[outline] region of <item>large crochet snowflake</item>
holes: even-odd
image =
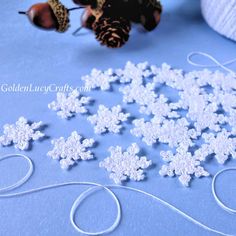
[[[107,169],[107,171],[111,172],[110,174],[110,178],[113,179],[116,184],[120,184],[123,181],[127,180],[128,178],[132,180],[139,181],[143,180],[145,176],[143,168],[144,169],[148,168],[152,163],[150,160],[149,162],[145,156],[140,157],[136,155],[140,152],[140,150],[137,144],[133,143],[130,147],[127,148],[127,151],[123,152],[121,146],[111,147],[109,149],[111,156],[105,159],[101,162],[100,162],[99,166]]]
[[[29,124],[27,120],[23,117],[20,117],[16,123],[14,124],[5,124],[3,128],[4,128],[4,133],[0,138],[0,144],[4,146],[7,146],[13,143],[15,147],[21,150],[27,150],[29,147],[31,141],[33,140],[37,140],[45,136],[44,135],[44,134],[38,130],[42,125],[42,121],[35,123]]]
[[[48,105],[49,109],[51,109],[55,111],[57,111],[57,115],[64,119],[72,117],[74,114],[79,113],[87,113],[88,110],[87,109],[84,105],[88,104],[92,98],[88,97],[81,96],[77,89],[69,93],[68,96],[64,93],[59,92],[58,94],[57,92],[57,101],[54,101]]]
[[[53,159],[57,159],[61,162],[60,163],[62,169],[67,169],[71,166],[74,165],[77,160],[89,160],[93,158],[95,158],[94,157],[90,150],[86,150],[89,148],[93,146],[95,141],[92,139],[83,139],[82,141],[82,136],[80,135],[75,131],[66,139],[62,137],[61,138],[52,140],[52,144],[54,145],[53,150],[49,151],[47,155],[53,158]]]
[[[83,76],[82,79],[85,83],[85,87],[90,89],[94,89],[99,88],[102,90],[109,90],[111,86],[110,84],[113,82],[117,81],[117,77],[114,73],[112,69],[108,69],[108,70],[103,72],[99,70],[95,69],[93,69],[90,75]]]
[[[165,161],[169,164],[167,165],[163,165],[159,173],[162,176],[170,176],[168,177],[178,176],[181,183],[185,186],[189,186],[189,183],[193,175],[198,178],[202,176],[209,176],[208,172],[204,170],[204,168],[200,166],[200,162],[196,157],[191,155],[191,153],[187,152],[180,152],[174,155],[171,151],[163,152],[165,151],[161,152],[161,156],[162,156],[164,161]]]
[[[95,133],[100,134],[106,132],[106,131],[115,133],[119,133],[122,127],[121,123],[127,120],[130,115],[129,113],[123,113],[120,105],[115,106],[110,109],[104,106],[105,105],[100,105],[98,110],[96,114],[88,117],[88,119],[94,126],[95,124],[94,129]]]

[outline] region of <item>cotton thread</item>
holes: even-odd
[[[215,188],[217,178],[225,172],[230,171],[236,171],[236,167],[234,167],[230,168],[224,169],[220,171],[216,174],[215,175],[213,178],[212,183],[212,193],[215,200],[220,207],[226,211],[230,212],[228,213],[232,213],[235,214],[236,213],[236,209],[231,208],[225,205],[222,201],[218,196],[216,192],[216,186]]]
[[[220,235],[227,236],[235,236],[214,229],[200,222],[169,203],[154,195],[144,191],[135,188],[117,185],[101,185],[97,183],[91,182],[68,182],[64,183],[49,185],[25,191],[16,193],[8,194],[0,194],[0,198],[7,198],[21,196],[37,192],[66,186],[75,185],[80,185],[93,186],[81,193],[75,201],[72,206],[70,213],[70,220],[72,225],[77,232],[88,235],[99,235],[106,234],[112,232],[116,229],[120,222],[121,218],[121,206],[119,201],[117,197],[109,188],[115,188],[129,190],[135,192],[140,193],[153,199],[172,210],[179,214],[191,222],[206,230]],[[107,191],[112,197],[117,207],[117,213],[116,218],[113,224],[108,228],[102,231],[98,232],[88,232],[81,229],[75,222],[75,214],[81,203],[91,194],[97,189],[102,189]],[[4,156],[0,158],[0,161],[10,158],[15,157],[23,157],[29,163],[29,168],[25,176],[15,183],[7,187],[0,188],[0,193],[9,191],[20,187],[29,180],[33,173],[33,164],[32,160],[28,157],[22,154],[10,154]],[[236,171],[236,168],[230,168],[219,171],[214,177],[212,183],[212,192],[215,199],[222,209],[232,212],[235,212],[235,210],[228,207],[220,200],[216,194],[215,184],[217,177],[225,171],[234,170]]]
[[[202,52],[195,51],[197,52],[192,52],[188,54],[187,59],[188,63],[194,66],[199,67],[209,67],[207,68],[215,67],[219,67],[228,72],[234,77],[236,77],[236,72],[235,72],[226,66],[232,64],[236,62],[236,58],[228,61],[224,63],[220,63],[217,59],[210,55],[206,53]],[[201,56],[205,57],[209,59],[215,63],[215,65],[209,65],[197,63],[192,60],[192,56],[193,57],[196,56]]]

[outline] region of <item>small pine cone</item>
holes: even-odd
[[[93,29],[95,33],[96,37],[96,38],[102,45],[106,45],[108,47],[114,48],[118,48],[122,46],[128,41],[129,37],[129,33],[131,29],[131,26],[129,21],[121,17],[107,17],[101,16],[93,25]]]

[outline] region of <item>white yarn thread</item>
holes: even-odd
[[[198,67],[204,67],[202,68],[209,67],[219,67],[228,72],[234,77],[236,77],[236,72],[232,70],[225,66],[232,64],[236,62],[236,58],[223,63],[220,63],[217,59],[210,55],[206,53],[198,51],[194,52],[192,52],[187,55],[187,62],[192,65]],[[192,60],[192,56],[193,57],[196,56],[203,56],[209,59],[215,63],[216,64],[209,64],[211,65],[197,63]]]
[[[140,190],[135,188],[117,185],[106,185],[106,186],[91,182],[67,182],[65,183],[49,185],[25,191],[16,193],[8,194],[0,194],[0,198],[7,198],[20,196],[37,192],[66,186],[75,185],[82,185],[93,186],[79,195],[79,196],[74,202],[70,212],[70,220],[72,225],[77,232],[87,235],[100,235],[109,233],[114,231],[117,227],[121,219],[121,206],[117,197],[109,188],[116,188],[128,190],[136,192],[152,198],[172,210],[181,215],[188,220],[193,223],[204,229],[217,234],[225,236],[235,236],[214,229],[200,222],[167,202],[156,196],[147,192]],[[81,229],[75,222],[75,215],[76,211],[82,202],[92,193],[98,189],[102,189],[107,191],[112,197],[117,207],[117,213],[116,218],[113,224],[108,228],[102,231],[96,232],[88,232]],[[0,158],[0,161],[13,157],[22,157],[27,160],[29,165],[29,169],[24,177],[22,178],[14,184],[0,189],[0,193],[9,191],[17,188],[21,186],[29,180],[33,173],[33,164],[32,160],[28,157],[24,155],[18,154],[10,154]],[[213,179],[212,185],[212,189],[213,195],[218,204],[225,210],[235,212],[235,210],[230,208],[223,204],[216,194],[215,185],[216,178],[225,171],[232,170],[236,170],[236,168],[230,168],[218,172]]]
[[[210,27],[211,27],[216,31],[221,34],[235,41],[236,41],[236,0],[201,0],[201,7],[203,16]]]
[[[21,154],[11,154],[7,155],[0,157],[0,161],[1,161],[14,157],[23,157],[27,162],[29,166],[29,168],[25,176],[15,183],[9,186],[2,188],[0,188],[0,193],[2,193],[10,191],[15,189],[19,187],[28,181],[31,176],[32,176],[34,169],[33,164],[30,158],[25,155]]]
[[[230,171],[236,171],[236,167],[234,167],[230,168],[224,169],[220,171],[216,174],[215,175],[213,178],[212,183],[212,193],[214,197],[214,198],[219,206],[226,211],[230,212],[228,213],[232,213],[235,214],[236,213],[236,209],[231,208],[227,206],[221,201],[216,192],[216,186],[215,188],[216,183],[216,179],[225,172]]]

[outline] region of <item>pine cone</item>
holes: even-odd
[[[94,33],[95,31],[96,38],[102,45],[106,45],[107,47],[116,48],[123,46],[128,40],[129,38],[129,33],[131,29],[131,26],[129,21],[121,17],[106,17],[102,16],[94,23],[93,27]]]

